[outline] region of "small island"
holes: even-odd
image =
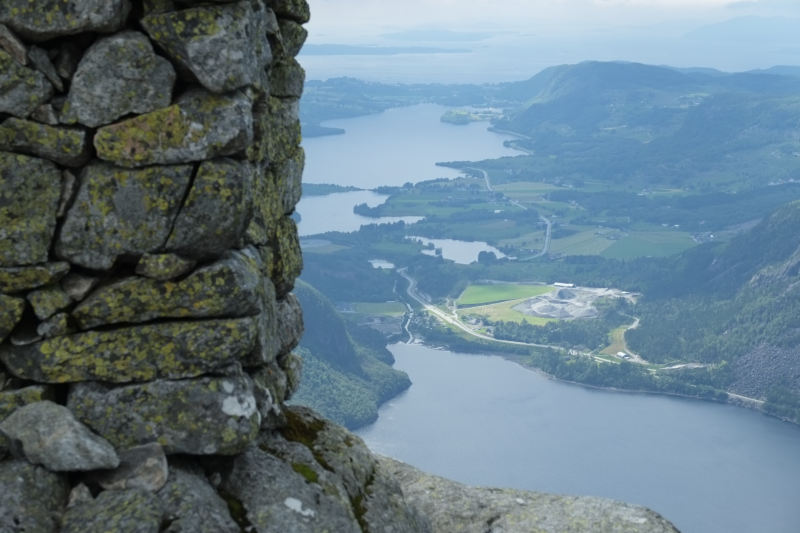
[[[439,119],[443,122],[456,125],[466,125],[472,122],[478,122],[491,120],[493,118],[500,118],[499,114],[493,112],[475,113],[465,110],[449,110]]]
[[[303,192],[303,196],[307,197],[316,196],[324,196],[336,193],[359,191],[364,190],[359,188],[351,186],[343,186],[331,184],[320,184],[302,183]]]

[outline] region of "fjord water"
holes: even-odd
[[[357,431],[374,451],[403,460],[426,471],[472,485],[508,487],[556,493],[599,496],[645,505],[668,517],[684,533],[797,533],[800,515],[800,427],[742,408],[716,403],[665,396],[604,391],[554,381],[497,356],[465,355],[414,345],[399,344],[389,347],[397,360],[395,367],[408,372],[413,384],[409,390],[382,406],[377,423]]]

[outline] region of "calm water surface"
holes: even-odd
[[[472,242],[449,239],[429,239],[421,237],[407,237],[413,239],[422,240],[425,245],[432,243],[436,248],[442,248],[442,257],[460,264],[468,264],[477,260],[478,256],[481,251],[487,251],[494,252],[497,258],[505,257],[505,255],[496,248],[483,242]],[[429,255],[435,255],[435,250],[423,250],[422,253]]]
[[[379,421],[358,432],[375,451],[400,459],[433,473],[474,485],[501,486],[558,493],[601,496],[645,505],[667,516],[684,533],[798,533],[800,523],[800,427],[738,407],[664,396],[616,393],[555,382],[498,357],[457,354],[416,345],[391,346],[398,368],[407,371],[414,383],[410,389],[381,408]]]
[[[366,203],[371,207],[377,206],[385,201],[388,196],[379,194],[369,191],[355,191],[353,192],[337,193],[324,196],[303,197],[295,210],[301,215],[301,221],[298,226],[300,236],[314,235],[330,231],[351,232],[356,231],[363,225],[369,224],[395,222],[402,220],[408,223],[414,223],[424,218],[417,216],[369,218],[353,213],[353,206]]]

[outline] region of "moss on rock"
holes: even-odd
[[[0,5],[0,22],[4,23],[25,39],[34,42],[42,42],[57,37],[87,32],[95,32],[104,33],[116,31],[124,25],[131,8],[130,0],[62,0],[55,2],[51,0],[4,0]]]
[[[162,522],[162,512],[160,499],[152,492],[144,489],[128,489],[126,490],[108,490],[100,493],[94,500],[69,508],[63,517],[61,533],[158,533]]]
[[[42,73],[19,64],[4,50],[0,49],[0,113],[7,113],[20,118],[25,118],[32,114],[37,108],[50,100],[54,93],[54,88]]]
[[[0,293],[15,293],[21,291],[33,289],[58,281],[66,275],[69,271],[70,267],[67,262],[53,262],[43,264],[25,267],[12,267],[0,268]]]
[[[279,220],[274,247],[276,259],[272,274],[272,279],[280,299],[293,289],[295,280],[301,273],[303,266],[302,256],[296,224],[290,217],[284,216]]]
[[[0,344],[7,337],[22,318],[25,309],[26,303],[24,299],[0,294]]]
[[[267,0],[267,6],[275,12],[278,17],[291,19],[302,25],[310,21],[310,8],[307,0]]]
[[[0,124],[0,150],[14,151],[43,157],[61,165],[72,167],[80,167],[88,161],[91,147],[87,131],[83,129],[75,128],[58,127],[15,118],[11,118]]]

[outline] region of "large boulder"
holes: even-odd
[[[255,440],[260,424],[260,418],[253,393],[253,382],[248,376],[219,378],[205,378],[177,381],[157,381],[114,388],[100,383],[79,383],[72,386],[67,404],[77,417],[118,448],[125,448],[158,441],[167,454],[184,453],[194,455],[231,455],[241,453]]]
[[[138,257],[145,253],[156,251],[164,245],[170,233],[173,222],[179,211],[190,182],[193,169],[192,165],[159,166],[133,170],[116,167],[103,162],[93,162],[82,171],[80,178],[80,188],[73,204],[67,213],[56,243],[55,251],[58,256],[78,265],[95,270],[106,270],[111,268],[118,257]]]
[[[20,266],[44,263],[48,260],[50,246],[56,226],[56,211],[61,191],[61,173],[53,163],[38,158],[4,152],[0,152],[0,266]]]
[[[36,385],[14,390],[6,390],[0,392],[0,423],[4,420],[17,409],[29,404],[46,400],[53,400],[55,396],[55,392],[53,387],[44,385]],[[8,450],[8,440],[0,431],[0,460]]]
[[[5,345],[0,348],[0,358],[11,373],[18,377],[43,383],[64,383],[97,380],[112,383],[123,383],[161,379],[176,379],[196,377],[208,373],[231,373],[225,368],[250,354],[256,342],[256,322],[254,318],[243,318],[187,322],[158,323],[106,331],[90,331],[73,335],[60,336],[23,346]]]
[[[61,533],[159,533],[162,522],[162,510],[160,501],[157,496],[150,491],[141,489],[103,491],[96,499],[76,505],[67,510],[63,518]]]
[[[273,10],[278,17],[287,18],[293,20],[298,23],[304,24],[310,21],[310,9],[306,0],[267,0],[267,6]]]
[[[20,458],[24,457],[33,464],[40,464],[54,472],[70,472],[114,468],[119,467],[119,459],[113,447],[104,439],[92,433],[85,425],[78,421],[66,407],[46,400],[29,404],[18,409],[0,423],[0,430],[9,440],[9,448]]]
[[[51,284],[35,290],[27,294],[26,298],[31,304],[35,314],[42,321],[46,320],[57,313],[65,310],[71,306],[74,302],[58,284]]]
[[[54,93],[54,89],[52,85],[43,74],[35,70],[21,65],[5,51],[0,49],[0,113],[7,113],[20,118],[26,118],[30,115],[40,106],[50,100]],[[4,4],[0,4],[1,11]]]
[[[196,260],[205,260],[218,257],[226,250],[240,246],[252,214],[253,194],[253,179],[251,166],[246,162],[240,162],[227,158],[222,158],[204,162],[199,167],[191,189],[175,222],[173,230],[166,244],[166,250]]]
[[[60,120],[66,124],[80,123],[90,127],[106,125],[123,115],[147,113],[170,105],[176,74],[171,64],[165,59],[156,55],[148,38],[139,32],[125,31],[99,40],[89,48],[83,56],[73,77],[67,101],[64,106]]]
[[[99,470],[90,474],[88,478],[106,490],[143,489],[156,492],[166,484],[169,474],[168,462],[163,449],[158,443],[151,443],[119,451],[119,466],[109,470]]]
[[[79,167],[83,165],[89,160],[91,147],[87,130],[77,128],[58,127],[31,121],[16,118],[6,119],[0,126],[0,150],[12,151],[35,155],[52,161],[61,165],[72,167]]]
[[[46,469],[24,461],[0,461],[0,525],[0,530],[4,533],[58,533],[61,516],[66,505],[69,492],[69,486],[65,475],[51,472]]]
[[[660,515],[644,507],[601,498],[557,495],[509,489],[471,487],[423,472],[409,465],[390,458],[380,458],[381,464],[399,480],[407,501],[425,513],[431,521],[434,533],[449,533],[455,531],[466,533],[483,533],[490,531],[509,533],[529,533],[533,531],[547,533],[679,533],[677,529]]]
[[[240,90],[223,95],[216,95],[200,89],[193,89],[182,95],[174,105],[99,129],[94,139],[99,158],[126,167],[135,167],[159,164],[171,164],[198,161],[235,154],[244,150],[252,143],[253,134],[252,105],[251,98]]]
[[[4,0],[0,5],[0,21],[8,26],[24,39],[35,42],[46,41],[57,37],[87,32],[106,33],[116,31],[124,26],[131,7],[129,0],[63,0],[56,2],[49,0]]]
[[[184,318],[241,317],[257,315],[260,311],[258,302],[260,282],[258,264],[250,255],[240,252],[228,252],[223,259],[200,268],[180,281],[161,281],[135,276],[129,277],[102,287],[94,292],[78,306],[72,313],[81,329],[90,329],[106,324],[144,322],[160,318]]]
[[[262,29],[263,7],[260,2],[244,1],[220,5],[212,5],[147,16],[141,22],[153,40],[166,51],[170,58],[186,70],[210,92],[221,94],[258,82],[265,76],[264,70],[272,58],[266,31]],[[261,7],[254,12],[253,5]]]

